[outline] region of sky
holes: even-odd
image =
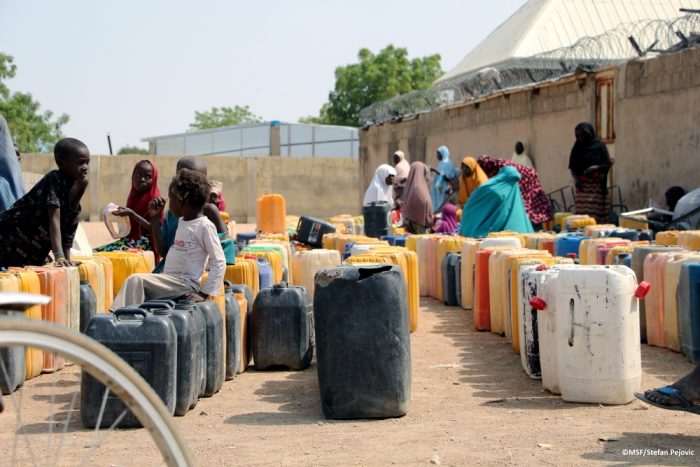
[[[14,56],[18,75],[6,83],[12,91],[30,92],[45,110],[69,114],[70,122],[62,128],[65,135],[83,140],[94,154],[108,154],[106,134],[110,133],[115,154],[124,145],[148,146],[141,138],[184,132],[194,120],[194,112],[217,106],[249,105],[252,112],[268,121],[296,122],[300,116],[316,115],[333,88],[335,67],[357,62],[357,51],[366,47],[375,53],[390,44],[407,49],[411,58],[440,53],[443,70],[448,71],[522,5],[526,0],[426,0],[381,1],[357,0],[350,2],[313,0],[244,2],[204,0],[124,0],[107,2],[98,0],[0,0],[0,52]]]

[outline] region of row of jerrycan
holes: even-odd
[[[136,369],[153,388],[173,414],[182,415],[195,406],[199,397],[209,397],[219,391],[225,379],[232,379],[236,373],[243,372],[249,363],[247,330],[248,310],[246,295],[253,296],[246,286],[227,284],[225,295],[225,309],[223,313],[214,301],[195,302],[184,300],[177,303],[170,300],[153,300],[136,307],[123,308],[112,313],[95,315],[86,326],[85,333],[115,352]],[[98,422],[99,409],[104,395],[104,386],[88,375],[83,375],[81,382],[81,416],[85,427],[94,427]],[[139,426],[136,418],[129,413],[119,420],[125,407],[118,400],[109,398],[99,425],[106,428],[117,421],[119,427]]]
[[[80,275],[76,267],[63,268],[53,267],[28,267],[26,268],[11,268],[9,272],[0,274],[0,292],[20,292],[49,295],[53,298],[48,304],[29,308],[23,315],[32,319],[41,319],[82,331],[86,323],[95,312],[96,306],[95,296],[89,284],[80,280]],[[38,349],[24,348],[0,349],[0,358],[8,369],[8,375],[0,383],[0,388],[3,394],[9,394],[22,385],[25,380],[35,377],[42,373],[49,373],[62,369],[66,362],[51,353],[45,353]]]
[[[519,312],[520,355],[523,367],[529,376],[542,379],[544,388],[570,402],[613,404],[625,404],[631,402],[641,383],[641,353],[639,343],[639,302],[649,290],[649,284],[643,282],[638,285],[634,273],[625,266],[592,266],[561,265],[553,267],[533,266],[525,268],[520,275],[521,306]]]
[[[648,344],[668,348],[675,351],[682,351],[691,362],[696,363],[700,362],[700,304],[697,300],[697,275],[700,268],[700,256],[697,252],[679,251],[674,248],[649,253],[643,261],[643,278],[653,286],[644,308],[646,320],[646,339]]]

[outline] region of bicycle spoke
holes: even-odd
[[[53,430],[53,426],[55,411],[55,405],[56,383],[56,373],[52,374],[51,396],[50,400],[51,406],[49,420],[49,427],[47,445],[46,461],[46,465],[49,465],[50,456],[52,440]]]
[[[109,393],[109,388],[105,386],[105,389],[102,400],[96,423],[94,431],[94,441],[90,451],[86,455],[81,465],[86,465],[95,449],[99,444],[99,431],[104,413]]]
[[[78,393],[74,393],[71,402],[65,422],[63,424],[61,440],[55,457],[57,460],[60,459],[60,453],[62,449],[70,422],[71,415],[75,406],[78,397]]]
[[[13,448],[13,465],[16,464],[17,438],[17,432],[21,430],[24,441],[32,461],[32,465],[37,465],[31,445],[28,438],[28,434],[24,425],[21,420],[22,400],[23,391],[20,391],[19,398],[15,396],[17,391],[13,391],[10,395],[10,399],[11,399],[16,412],[16,421],[15,442]],[[0,368],[2,371],[2,375],[9,387],[10,380],[8,376],[4,362],[0,359]]]

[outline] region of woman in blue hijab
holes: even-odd
[[[472,193],[463,209],[461,221],[461,235],[467,237],[486,237],[490,232],[507,231],[522,233],[529,233],[534,231],[526,211],[519,186],[520,174],[514,166],[503,166],[497,175],[491,178],[485,183],[481,185]]]
[[[7,123],[4,117],[0,114],[0,212],[7,210],[16,200],[22,197],[25,193],[21,169],[19,163],[16,150],[11,137]]]
[[[431,169],[436,172],[431,189],[432,208],[434,213],[439,211],[444,203],[445,199],[445,195],[449,186],[449,181],[459,175],[459,170],[453,164],[450,158],[449,149],[445,146],[440,146],[437,150],[437,158],[440,161],[436,169]]]

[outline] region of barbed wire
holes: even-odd
[[[515,58],[494,67],[490,67],[444,82],[422,91],[416,91],[373,104],[361,110],[359,115],[360,125],[365,126],[403,119],[442,107],[484,97],[496,92],[554,80],[583,71],[590,72],[602,68],[620,64],[634,57],[674,52],[700,43],[700,15],[698,11],[672,20],[650,20],[622,24],[598,36],[583,37],[570,46],[524,58]]]

